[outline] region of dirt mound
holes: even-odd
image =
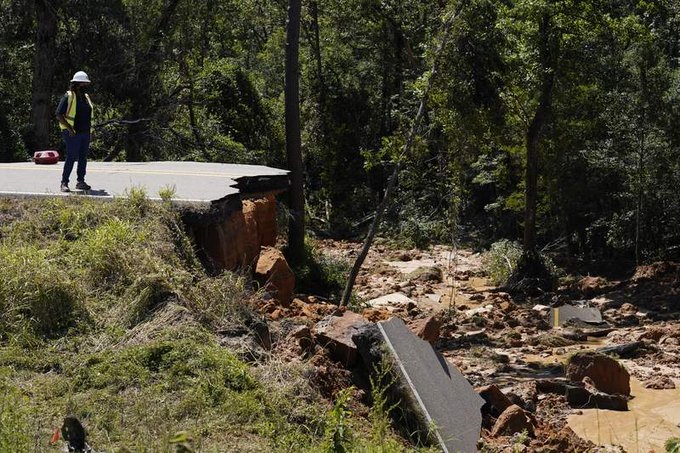
[[[675,286],[680,285],[680,263],[678,263],[667,261],[663,261],[648,265],[638,266],[631,280],[631,282],[637,283],[652,280],[659,283],[669,283]]]

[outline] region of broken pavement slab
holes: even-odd
[[[582,306],[565,305],[553,308],[551,308],[549,322],[552,327],[558,327],[564,324],[571,319],[575,318],[590,324],[601,324],[603,320],[601,312],[596,308]]]
[[[377,324],[379,338],[384,344],[391,357],[398,378],[396,392],[399,396],[404,412],[412,415],[413,422],[421,433],[433,443],[438,444],[444,452],[456,452],[469,453],[476,452],[482,424],[481,406],[486,402],[476,392],[460,371],[451,365],[428,343],[416,337],[408,328],[401,319],[394,318]],[[361,347],[362,341],[358,339],[363,358],[365,348]],[[375,357],[368,357],[367,363],[374,361]],[[370,352],[375,353],[376,348],[372,347]]]

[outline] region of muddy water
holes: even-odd
[[[569,426],[580,436],[599,445],[608,444],[614,444],[622,446],[628,452],[641,452],[645,453],[651,450],[658,452],[665,451],[663,445],[666,440],[671,437],[680,437],[680,429],[677,425],[680,421],[680,389],[668,390],[657,390],[645,389],[637,379],[631,378],[631,394],[636,397],[629,402],[629,411],[625,412],[593,409],[582,410],[583,415],[571,415],[568,419]]]

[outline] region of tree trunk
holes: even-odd
[[[50,103],[55,64],[53,59],[56,52],[57,19],[55,2],[51,2],[47,0],[34,0],[37,26],[36,43],[36,51],[33,61],[33,73],[31,107],[31,124],[26,140],[29,150],[34,151],[48,148],[50,139],[50,127],[53,107]]]
[[[539,55],[542,64],[543,76],[539,98],[539,103],[526,134],[527,162],[525,177],[525,211],[524,240],[523,247],[525,252],[533,252],[536,247],[536,220],[538,165],[539,158],[538,153],[542,129],[550,112],[555,76],[554,62],[556,57],[555,50],[551,44],[551,29],[550,18],[546,13],[542,19],[539,29],[540,36]]]
[[[289,221],[288,248],[289,259],[294,263],[299,262],[304,255],[304,237],[305,233],[304,214],[303,165],[302,160],[299,103],[299,40],[301,5],[301,0],[289,0],[288,17],[286,36],[285,74],[285,125],[287,160],[290,173],[291,186],[289,191],[291,216]]]

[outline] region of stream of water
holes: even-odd
[[[581,437],[589,440],[599,445],[608,444],[621,445],[627,452],[646,453],[650,451],[663,452],[665,441],[671,437],[680,437],[680,389],[666,390],[645,389],[638,380],[631,378],[631,393],[634,397],[629,403],[629,412],[593,409],[582,409],[582,415],[571,415],[568,419],[569,426]]]

